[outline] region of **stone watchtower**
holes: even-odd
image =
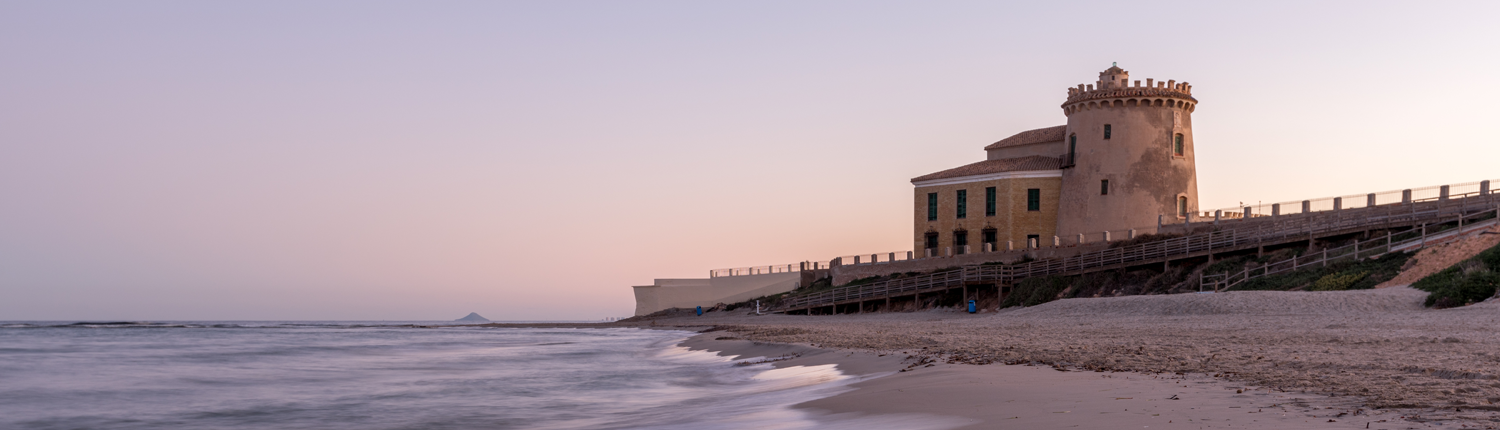
[[[1081,233],[1122,230],[1156,225],[1160,214],[1164,223],[1179,222],[1198,209],[1191,114],[1199,101],[1191,96],[1191,85],[1173,80],[1159,82],[1152,79],[1130,81],[1128,72],[1114,66],[1098,74],[1100,79],[1093,84],[1069,88],[1067,100],[1061,106],[1066,117],[1061,190],[1058,202],[1057,233],[1065,237]]]

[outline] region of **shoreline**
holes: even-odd
[[[872,352],[745,340],[732,331],[708,331],[685,339],[679,346],[745,359],[796,356],[770,362],[777,368],[834,364],[840,372],[863,379],[849,385],[850,391],[797,404],[792,408],[831,418],[894,415],[924,415],[948,418],[952,429],[978,429],[1002,426],[1032,429],[1057,428],[1199,428],[1207,426],[1276,429],[1410,428],[1412,423],[1399,422],[1398,411],[1365,409],[1359,399],[1284,392],[1241,384],[1208,375],[1152,375],[1134,372],[1075,371],[1041,365],[1013,364],[975,365],[943,362],[942,358],[916,351]]]
[[[1000,403],[1032,404],[1032,411],[1052,406],[1023,395],[1036,390],[1044,398],[1069,399],[1103,390],[1152,392],[1144,381],[1177,381],[1190,388],[1216,386],[1229,393],[1273,400],[1290,400],[1287,416],[1319,417],[1332,413],[1334,422],[1287,422],[1281,428],[1458,428],[1500,428],[1500,299],[1442,311],[1423,307],[1426,292],[1399,286],[1380,289],[1320,292],[1269,291],[1063,299],[1036,306],[975,314],[944,308],[923,311],[812,316],[765,315],[736,311],[652,318],[626,323],[547,325],[552,327],[672,329],[700,331],[692,344],[699,348],[753,355],[776,356],[775,350],[751,348],[770,344],[803,352],[802,361],[786,360],[781,366],[832,362],[851,375],[898,371],[849,384],[852,392],[797,406],[827,414],[874,414],[916,411],[990,422],[999,419],[1024,420],[1026,415],[955,410],[956,405],[1000,410]],[[897,362],[856,370],[861,353],[883,359],[897,353]],[[1193,392],[1192,401],[1245,402],[1246,398],[1216,398],[1211,390]],[[1071,375],[1093,375],[1068,392]],[[905,367],[924,358],[930,361],[914,372],[898,372]],[[1186,419],[1211,419],[1190,405]],[[883,394],[842,406],[837,402],[879,392]],[[1080,409],[1053,411],[1065,421]],[[1207,403],[1239,411],[1245,404]],[[1036,369],[1031,374],[993,369]],[[1104,384],[1122,378],[1130,383],[1119,386]],[[1260,409],[1283,402],[1252,403]],[[914,391],[923,396],[896,401]],[[994,385],[981,390],[966,385]],[[929,398],[947,400],[923,404]]]

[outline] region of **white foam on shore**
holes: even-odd
[[[806,430],[817,429],[881,430],[885,429],[946,430],[974,423],[961,418],[920,414],[824,414],[793,408],[796,404],[832,396],[854,390],[850,384],[892,374],[891,372],[860,376],[845,374],[833,364],[776,368],[771,362],[747,365],[735,364],[768,359],[763,356],[726,356],[706,350],[695,350],[676,345],[660,351],[657,358],[680,363],[695,363],[708,366],[717,366],[721,376],[736,383],[719,393],[718,400],[697,410],[684,410],[680,413],[711,418],[701,422],[643,426],[630,428],[670,430],[702,429],[704,424],[711,424],[711,428],[735,430],[744,429]]]

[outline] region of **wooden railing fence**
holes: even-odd
[[[1432,201],[1273,217],[1262,217],[1232,221],[1233,228],[1224,228],[1165,240],[1086,253],[1071,257],[1046,259],[1011,265],[971,265],[912,277],[844,287],[786,298],[778,308],[783,311],[956,287],[971,283],[1011,283],[1029,277],[1082,273],[1093,270],[1125,266],[1256,246],[1281,244],[1351,231],[1385,229],[1459,221],[1473,217],[1474,213],[1495,212],[1498,194],[1491,193]],[[1279,273],[1267,267],[1261,275]],[[1301,267],[1302,262],[1292,261],[1291,266]]]
[[[1302,255],[1256,267],[1247,267],[1238,272],[1229,272],[1213,274],[1200,274],[1200,291],[1221,291],[1240,285],[1252,279],[1293,271],[1304,267],[1317,265],[1326,266],[1333,262],[1344,260],[1356,261],[1363,258],[1377,258],[1395,249],[1405,248],[1411,245],[1425,245],[1430,235],[1425,225],[1418,230],[1414,229],[1398,233],[1391,231],[1384,236],[1370,239],[1339,247],[1325,249],[1317,253]],[[1466,229],[1485,228],[1495,224],[1495,220],[1476,223],[1472,220],[1500,215],[1500,208],[1469,214],[1460,214],[1456,230],[1452,234],[1463,235]],[[1470,223],[1464,226],[1466,220]]]

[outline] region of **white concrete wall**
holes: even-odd
[[[699,279],[656,279],[654,285],[633,287],[637,303],[635,315],[644,315],[673,307],[690,309],[699,306],[710,307],[720,303],[735,303],[763,296],[787,292],[795,289],[800,279],[800,272],[779,273]]]

